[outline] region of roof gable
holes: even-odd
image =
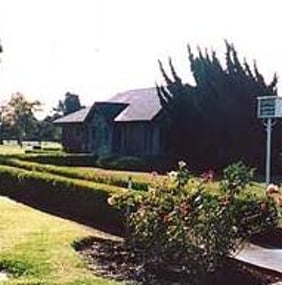
[[[71,113],[56,120],[52,123],[59,124],[76,123],[83,123],[86,119],[90,112],[92,108],[93,107],[86,107],[78,111]]]
[[[120,122],[148,121],[153,120],[160,112],[162,108],[157,92],[157,88],[146,88],[144,89],[140,89],[128,91],[121,93],[117,94],[108,100],[104,102],[97,102],[91,107],[87,107],[78,111],[65,116],[54,121],[55,124],[82,123],[91,116],[90,114],[96,110],[104,115],[109,121]]]
[[[115,102],[124,103],[128,104],[126,108],[119,113],[115,118],[114,121],[117,122],[142,121],[150,121],[154,119],[157,114],[161,111],[162,107],[160,101],[158,97],[157,90],[156,88],[148,88],[142,89],[133,90],[117,94],[108,101]]]
[[[108,121],[114,121],[115,117],[119,115],[119,114],[129,105],[125,103],[109,102],[96,102],[93,107],[94,107],[94,111],[96,111],[103,115]]]

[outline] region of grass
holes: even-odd
[[[31,149],[33,145],[37,145],[39,143],[33,142],[29,142],[27,141],[23,143],[23,147],[22,148],[14,141],[4,141],[4,145],[0,145],[0,154],[3,155],[7,155],[24,154],[26,150],[27,150]],[[56,142],[50,142],[44,141],[41,143],[41,147],[44,152],[45,149],[50,150],[62,150],[62,145]]]
[[[11,144],[7,144],[5,145],[0,145],[0,154],[3,155],[9,155],[20,154],[24,154],[24,148],[19,147],[21,146]]]
[[[85,263],[74,250],[71,245],[76,240],[81,239],[90,235],[96,235],[102,237],[110,237],[101,232],[86,228],[70,221],[52,216],[15,202],[6,198],[0,197],[0,204],[1,213],[0,222],[0,268],[5,269],[12,274],[12,277],[1,284],[10,285],[21,284],[40,285],[89,285],[93,284],[102,285],[112,285],[123,284],[93,276],[91,272],[86,267]]]
[[[253,194],[257,196],[258,197],[264,197],[265,195],[265,184],[260,182],[252,181],[250,185],[248,186],[247,187],[245,193],[248,194]],[[215,181],[217,182],[208,183],[208,191],[215,194],[218,193],[218,190],[220,186],[220,182],[219,181]]]
[[[122,180],[128,182],[129,177],[131,177],[133,182],[134,184],[134,182],[138,184],[146,184],[150,186],[154,186],[157,183],[159,183],[163,181],[165,177],[164,175],[153,175],[152,173],[148,172],[141,172],[127,171],[111,170],[98,168],[84,167],[75,167],[74,170],[78,172],[83,174],[83,175],[91,177],[91,175],[110,177],[111,177],[117,180]]]

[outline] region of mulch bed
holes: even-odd
[[[265,234],[256,235],[252,240],[253,243],[258,244],[262,246],[267,247],[282,248],[282,228],[278,228],[274,230]]]
[[[127,250],[122,241],[106,240],[94,237],[90,237],[78,242],[74,245],[75,249],[83,255],[88,262],[90,270],[96,275],[101,276],[120,281],[124,281],[128,284],[157,285],[189,285],[187,276],[183,273],[165,269],[167,266],[157,268],[152,264],[144,268],[141,257]],[[208,281],[204,285],[252,285],[268,285],[276,282],[281,281],[281,277],[273,273],[259,269],[231,259],[227,259],[223,268],[218,272],[209,276]]]

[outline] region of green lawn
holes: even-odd
[[[20,154],[24,154],[25,152],[25,150],[29,150],[34,143],[30,142],[23,142],[23,146],[22,148],[18,145],[17,145],[16,141],[4,141],[4,145],[0,145],[0,155],[5,155]],[[49,150],[62,150],[62,145],[56,142],[48,142],[43,141],[41,144],[41,146],[43,150],[47,148]]]
[[[21,148],[20,146],[12,144],[8,144],[4,145],[0,145],[0,154],[3,155],[20,154],[24,154],[24,148]]]
[[[77,240],[90,235],[95,235],[109,237],[104,233],[84,227],[73,222],[47,214],[15,202],[7,198],[0,197],[0,209],[1,213],[0,220],[0,267],[8,268],[15,275],[7,281],[0,283],[7,285],[21,284],[46,285],[88,285],[92,284],[103,285],[123,284],[96,277],[87,269],[85,263],[71,245],[73,241]]]

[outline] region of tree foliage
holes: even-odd
[[[36,111],[40,110],[41,103],[38,101],[28,101],[22,93],[16,92],[18,93],[13,94],[10,100],[4,108],[2,115],[4,120],[5,124],[14,130],[18,142],[21,147],[24,138],[26,134],[32,130],[35,125],[37,120],[34,115]]]
[[[67,115],[74,112],[79,110],[82,108],[79,97],[78,95],[67,92],[65,95],[65,96],[64,100],[59,100],[58,106],[55,108],[54,109],[55,111],[61,115]]]
[[[51,115],[47,115],[43,120],[38,121],[37,125],[38,129],[38,137],[40,141],[60,141],[61,139],[61,130],[53,124],[53,121],[59,118],[60,117],[58,113],[55,113]]]
[[[232,44],[225,42],[225,66],[221,63],[215,51],[208,52],[198,48],[196,55],[188,45],[188,55],[191,71],[195,84],[184,83],[177,73],[170,58],[169,63],[171,76],[164,68],[163,64],[159,62],[161,72],[166,82],[166,86],[157,86],[159,98],[166,115],[167,140],[174,155],[189,161],[190,166],[198,168],[209,167],[214,168],[223,167],[235,161],[241,160],[257,167],[263,162],[264,150],[264,132],[263,125],[256,117],[257,96],[277,95],[277,76],[275,75],[270,83],[266,83],[256,64],[251,67],[246,60],[240,61],[237,52]]]

